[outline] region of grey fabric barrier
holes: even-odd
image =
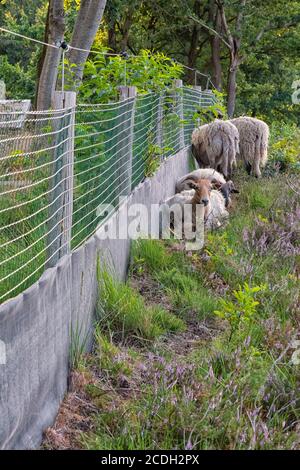
[[[97,299],[97,261],[99,257],[110,265],[119,279],[125,279],[130,255],[130,240],[117,240],[103,239],[103,226],[96,234],[77,250],[63,257],[55,267],[47,270],[36,283],[21,294],[0,306],[0,449],[29,449],[38,447],[41,441],[43,432],[54,420],[67,388],[71,342],[75,339],[80,340],[88,349],[91,345],[93,321]],[[122,206],[108,221],[111,226],[117,225],[125,210],[134,203],[142,203],[148,206],[159,203],[174,193],[176,179],[189,171],[189,150],[187,147],[176,155],[164,161],[154,177],[146,180],[137,187]]]

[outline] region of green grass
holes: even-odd
[[[144,271],[149,272],[154,279],[158,282],[161,288],[167,295],[175,312],[183,318],[192,312],[197,314],[199,319],[204,317],[213,312],[217,307],[218,303],[216,298],[211,291],[208,290],[205,284],[205,279],[194,270],[190,261],[182,251],[172,251],[172,246],[173,242],[165,243],[159,241],[147,240],[141,240],[136,242],[133,248],[133,257],[134,261],[132,270],[133,274],[141,275]]]
[[[170,331],[173,332],[184,330],[185,326],[184,321],[157,305],[153,306],[146,305],[143,297],[128,285],[117,281],[110,275],[106,272],[102,272],[99,279],[100,291],[97,312],[100,323],[105,330],[112,331],[116,334],[124,337],[129,335],[133,335],[141,339],[152,340]]]

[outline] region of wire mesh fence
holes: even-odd
[[[71,108],[60,111],[49,111],[37,114],[28,111],[25,116],[21,113],[1,112],[0,119],[3,118],[0,128],[0,297],[2,301],[29,286],[31,282],[39,277],[44,268],[46,257],[47,238],[49,234],[49,221],[56,215],[50,214],[53,203],[50,198],[52,190],[52,183],[55,176],[53,169],[55,160],[60,160],[59,152],[68,126],[67,122],[72,112]]]
[[[128,98],[122,101],[108,104],[79,105],[40,112],[30,111],[26,108],[0,109],[0,303],[21,292],[39,278],[46,267],[53,266],[62,255],[78,247],[94,233],[102,222],[118,205],[120,196],[126,196],[147,176],[151,176],[162,159],[173,155],[190,142],[191,133],[197,123],[197,110],[212,103],[213,95],[184,86],[180,91],[173,89],[163,94],[150,93]],[[99,210],[104,205],[109,205],[109,211]]]

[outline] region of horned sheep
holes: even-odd
[[[209,168],[201,168],[203,169],[198,169],[191,172],[178,179],[176,183],[176,191],[177,193],[182,191],[191,189],[191,184],[198,180],[203,179],[207,179],[215,183],[216,182],[220,183],[221,185],[227,183],[223,175],[217,171],[213,169]]]
[[[201,179],[191,184],[191,189],[176,194],[165,201],[162,206],[164,222],[170,220],[168,217],[170,209],[173,214],[173,220],[182,220],[184,213],[184,206],[188,204],[192,204],[192,220],[193,226],[195,226],[196,208],[199,204],[204,206],[204,221],[205,227],[209,230],[220,227],[223,221],[228,218],[229,214],[226,208],[226,200],[222,191],[213,189],[212,181],[205,179]],[[221,186],[225,191],[225,186],[230,187],[229,182]]]

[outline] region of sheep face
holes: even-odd
[[[210,199],[210,193],[212,189],[212,186],[211,181],[204,179],[200,179],[196,182],[192,182],[191,180],[190,187],[195,190],[193,201],[196,204],[203,204],[205,207],[208,206]]]

